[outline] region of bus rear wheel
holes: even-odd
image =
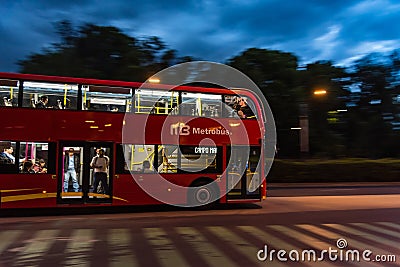
[[[195,207],[201,209],[209,209],[213,207],[218,201],[218,197],[219,191],[217,187],[213,183],[212,185],[212,180],[198,180],[193,183],[189,189],[188,200],[189,206]]]

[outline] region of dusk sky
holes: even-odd
[[[120,28],[125,34],[136,37],[145,36],[158,36],[172,49],[176,49],[179,56],[192,56],[205,60],[224,62],[229,58],[251,47],[279,50],[292,53],[299,57],[300,63],[309,63],[318,60],[331,60],[338,65],[347,65],[354,60],[372,52],[390,52],[400,47],[400,0],[293,0],[289,1],[267,0],[180,0],[170,1],[86,0],[76,1],[42,0],[33,1],[25,0],[2,0],[0,8],[0,52],[0,71],[18,72],[17,60],[25,59],[30,53],[35,53],[59,40],[54,28],[54,23],[61,20],[70,20],[76,27],[86,22],[104,26],[114,26]]]

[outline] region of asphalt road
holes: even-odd
[[[258,204],[219,205],[216,209],[205,211],[182,209],[165,206],[138,208],[112,213],[74,214],[51,216],[47,215],[0,217],[0,266],[172,266],[360,266],[400,266],[400,184],[376,184],[332,184],[328,185],[312,184],[273,184],[269,186],[268,199]]]

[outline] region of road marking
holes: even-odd
[[[55,241],[55,237],[56,237],[59,230],[40,230],[35,234],[33,238],[24,241],[26,244],[23,250],[21,250],[18,254],[19,263],[27,266],[39,261],[42,257],[48,250]]]
[[[364,250],[369,250],[373,253],[371,258],[375,255],[387,255],[388,253],[387,251],[383,250],[382,249],[371,244],[365,243],[356,239],[357,237],[358,236],[368,236],[368,233],[363,232],[359,231],[359,235],[354,235],[353,230],[354,232],[353,228],[345,225],[335,224],[323,224],[323,225],[333,229],[336,230],[342,231],[348,233],[340,238],[344,238],[347,242],[347,246],[343,249],[345,250],[349,250],[356,249],[360,252],[360,259],[362,254]],[[378,266],[382,266],[382,263],[375,263],[371,261],[367,263],[370,264]],[[366,263],[366,260],[362,262]],[[354,237],[349,237],[351,236],[356,236]]]
[[[333,232],[331,232],[322,228],[320,228],[320,226],[308,224],[299,224],[295,226],[310,232],[314,234],[324,238],[325,239],[330,239],[332,243],[328,243],[324,242],[324,245],[327,246],[332,246],[330,247],[336,246],[336,242],[339,238],[343,237],[341,235]],[[315,238],[318,240],[320,240],[320,238]]]
[[[400,233],[395,231],[390,230],[383,228],[378,227],[373,225],[362,223],[351,223],[351,225],[359,226],[360,227],[369,230],[367,229],[371,230],[376,231],[376,232],[385,234],[398,238],[400,238]]]
[[[110,258],[111,256],[110,266],[114,267],[124,266],[128,266],[133,267],[140,266],[136,259],[136,255],[132,249],[130,249],[131,245],[131,234],[129,229],[110,229],[108,233],[108,241],[110,249]]]
[[[204,232],[194,227],[175,227],[171,232],[179,234],[179,239],[169,235],[169,231],[159,227],[141,229],[145,238],[162,266],[189,266],[197,264],[190,262],[191,255],[183,255],[183,251],[177,249],[185,246],[191,246],[185,250],[196,254],[197,259],[204,259],[203,264],[211,267],[232,266],[238,266],[240,257],[251,266],[265,266],[270,264],[278,267],[288,266],[290,259],[286,262],[279,262],[276,253],[281,249],[288,253],[293,250],[297,250],[300,254],[304,250],[314,249],[319,257],[322,250],[334,249],[339,250],[336,243],[339,238],[344,238],[349,245],[342,249],[343,253],[349,250],[357,249],[360,253],[360,260],[365,265],[383,267],[383,263],[362,261],[362,253],[365,249],[372,251],[371,260],[377,255],[394,255],[399,253],[398,244],[400,225],[395,223],[385,222],[373,222],[375,223],[323,224],[267,225],[261,228],[254,226],[237,226],[233,228],[222,226],[208,226]],[[59,257],[59,262],[66,266],[90,266],[94,260],[96,239],[96,229],[73,229],[70,236],[60,236],[61,230],[52,230],[38,230],[31,238],[24,240],[22,235],[25,231],[19,230],[9,230],[0,232],[0,251],[5,257],[0,264],[14,264],[26,266],[34,266],[49,261],[54,257]],[[123,266],[140,266],[139,257],[150,257],[146,254],[141,256],[132,246],[134,237],[130,228],[114,228],[107,231],[106,245],[109,249],[108,265],[112,267]],[[271,262],[268,257],[265,262],[257,260],[257,252],[264,247],[257,247],[257,243],[267,245],[269,253],[273,248],[276,252]],[[47,255],[57,241],[64,241],[65,249],[62,255]],[[324,261],[318,261],[318,266],[337,266],[341,261],[331,262],[325,254]],[[305,266],[312,266],[316,262],[310,261],[300,261],[296,263]],[[21,246],[7,250],[14,243]],[[379,232],[388,236],[382,237]],[[349,262],[357,265],[356,261]],[[175,245],[174,240],[180,243]],[[244,234],[250,235],[248,239]]]
[[[394,241],[381,237],[383,236],[379,236],[369,233],[369,234],[365,234],[361,236],[365,238],[366,239],[371,240],[371,241],[383,244],[387,246],[389,246],[397,250],[399,246],[399,242]],[[353,223],[350,225],[354,225],[362,228],[368,230],[373,230],[379,232],[398,238],[400,237],[400,233],[384,229],[371,225],[363,223]],[[360,234],[360,235],[363,233],[352,227],[351,228],[354,234]]]
[[[71,239],[68,243],[68,245],[65,251],[65,256],[66,260],[64,265],[67,266],[81,266],[79,267],[90,266],[91,259],[90,253],[94,244],[97,240],[95,238],[95,229],[78,229],[73,232]]]
[[[398,229],[400,232],[400,225],[398,224],[393,223],[389,222],[378,222],[378,224],[379,224],[393,228]]]
[[[284,249],[288,251],[292,249],[294,249],[294,247],[287,244],[287,242],[282,239],[276,237],[267,232],[263,231],[256,227],[252,226],[238,226],[237,228],[250,235],[258,239],[262,242],[270,248],[268,249],[275,249],[276,246],[279,246],[278,249]],[[275,266],[289,266],[285,263],[279,262],[280,261],[275,261],[276,260],[274,257],[274,261],[266,260],[268,262],[273,262],[274,265]],[[256,248],[259,250],[264,249],[260,247],[261,248]],[[261,257],[264,256],[263,254]]]
[[[237,251],[247,258],[256,265],[265,266],[265,263],[258,260],[257,257],[257,253],[260,248],[255,248],[254,246],[243,239],[225,227],[217,226],[210,226],[205,228],[209,229],[214,235],[215,235],[220,239],[230,245],[234,246]]]
[[[318,263],[318,266],[338,266],[333,263],[329,263],[328,259],[324,256],[323,260],[318,260],[321,256],[321,251],[329,248],[333,244],[329,244],[321,240],[300,232],[296,230],[290,228],[286,226],[276,225],[271,225],[270,227],[275,230],[281,233],[293,238],[300,242],[305,244],[309,244],[308,247],[298,248],[295,250],[302,255],[303,251],[311,250],[316,252],[315,258]],[[309,256],[310,260],[303,261],[306,263],[310,263],[310,264],[314,263],[312,256]],[[305,225],[299,224],[301,225],[295,225],[302,228],[307,227],[310,229],[309,225]]]
[[[7,250],[7,247],[15,242],[17,237],[20,236],[23,231],[21,230],[8,230],[5,232],[0,232],[0,255],[6,248]]]
[[[190,266],[181,254],[177,249],[175,245],[171,241],[165,231],[160,228],[144,228],[143,231],[145,236],[153,248],[155,253],[163,266]]]
[[[206,261],[209,266],[221,267],[222,266],[236,266],[235,262],[231,261],[229,257],[219,253],[220,251],[202,235],[199,231],[194,228],[190,227],[176,227],[175,229],[188,244]]]

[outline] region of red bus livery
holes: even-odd
[[[117,206],[159,204],[165,203],[175,205],[202,205],[218,201],[222,203],[235,202],[254,202],[262,200],[266,195],[265,173],[263,168],[264,158],[265,119],[258,99],[251,91],[243,89],[227,89],[186,86],[169,87],[159,84],[146,84],[130,82],[9,73],[0,73],[0,196],[0,209],[19,208],[87,207],[105,205]],[[250,107],[253,112],[232,106],[242,101]]]

